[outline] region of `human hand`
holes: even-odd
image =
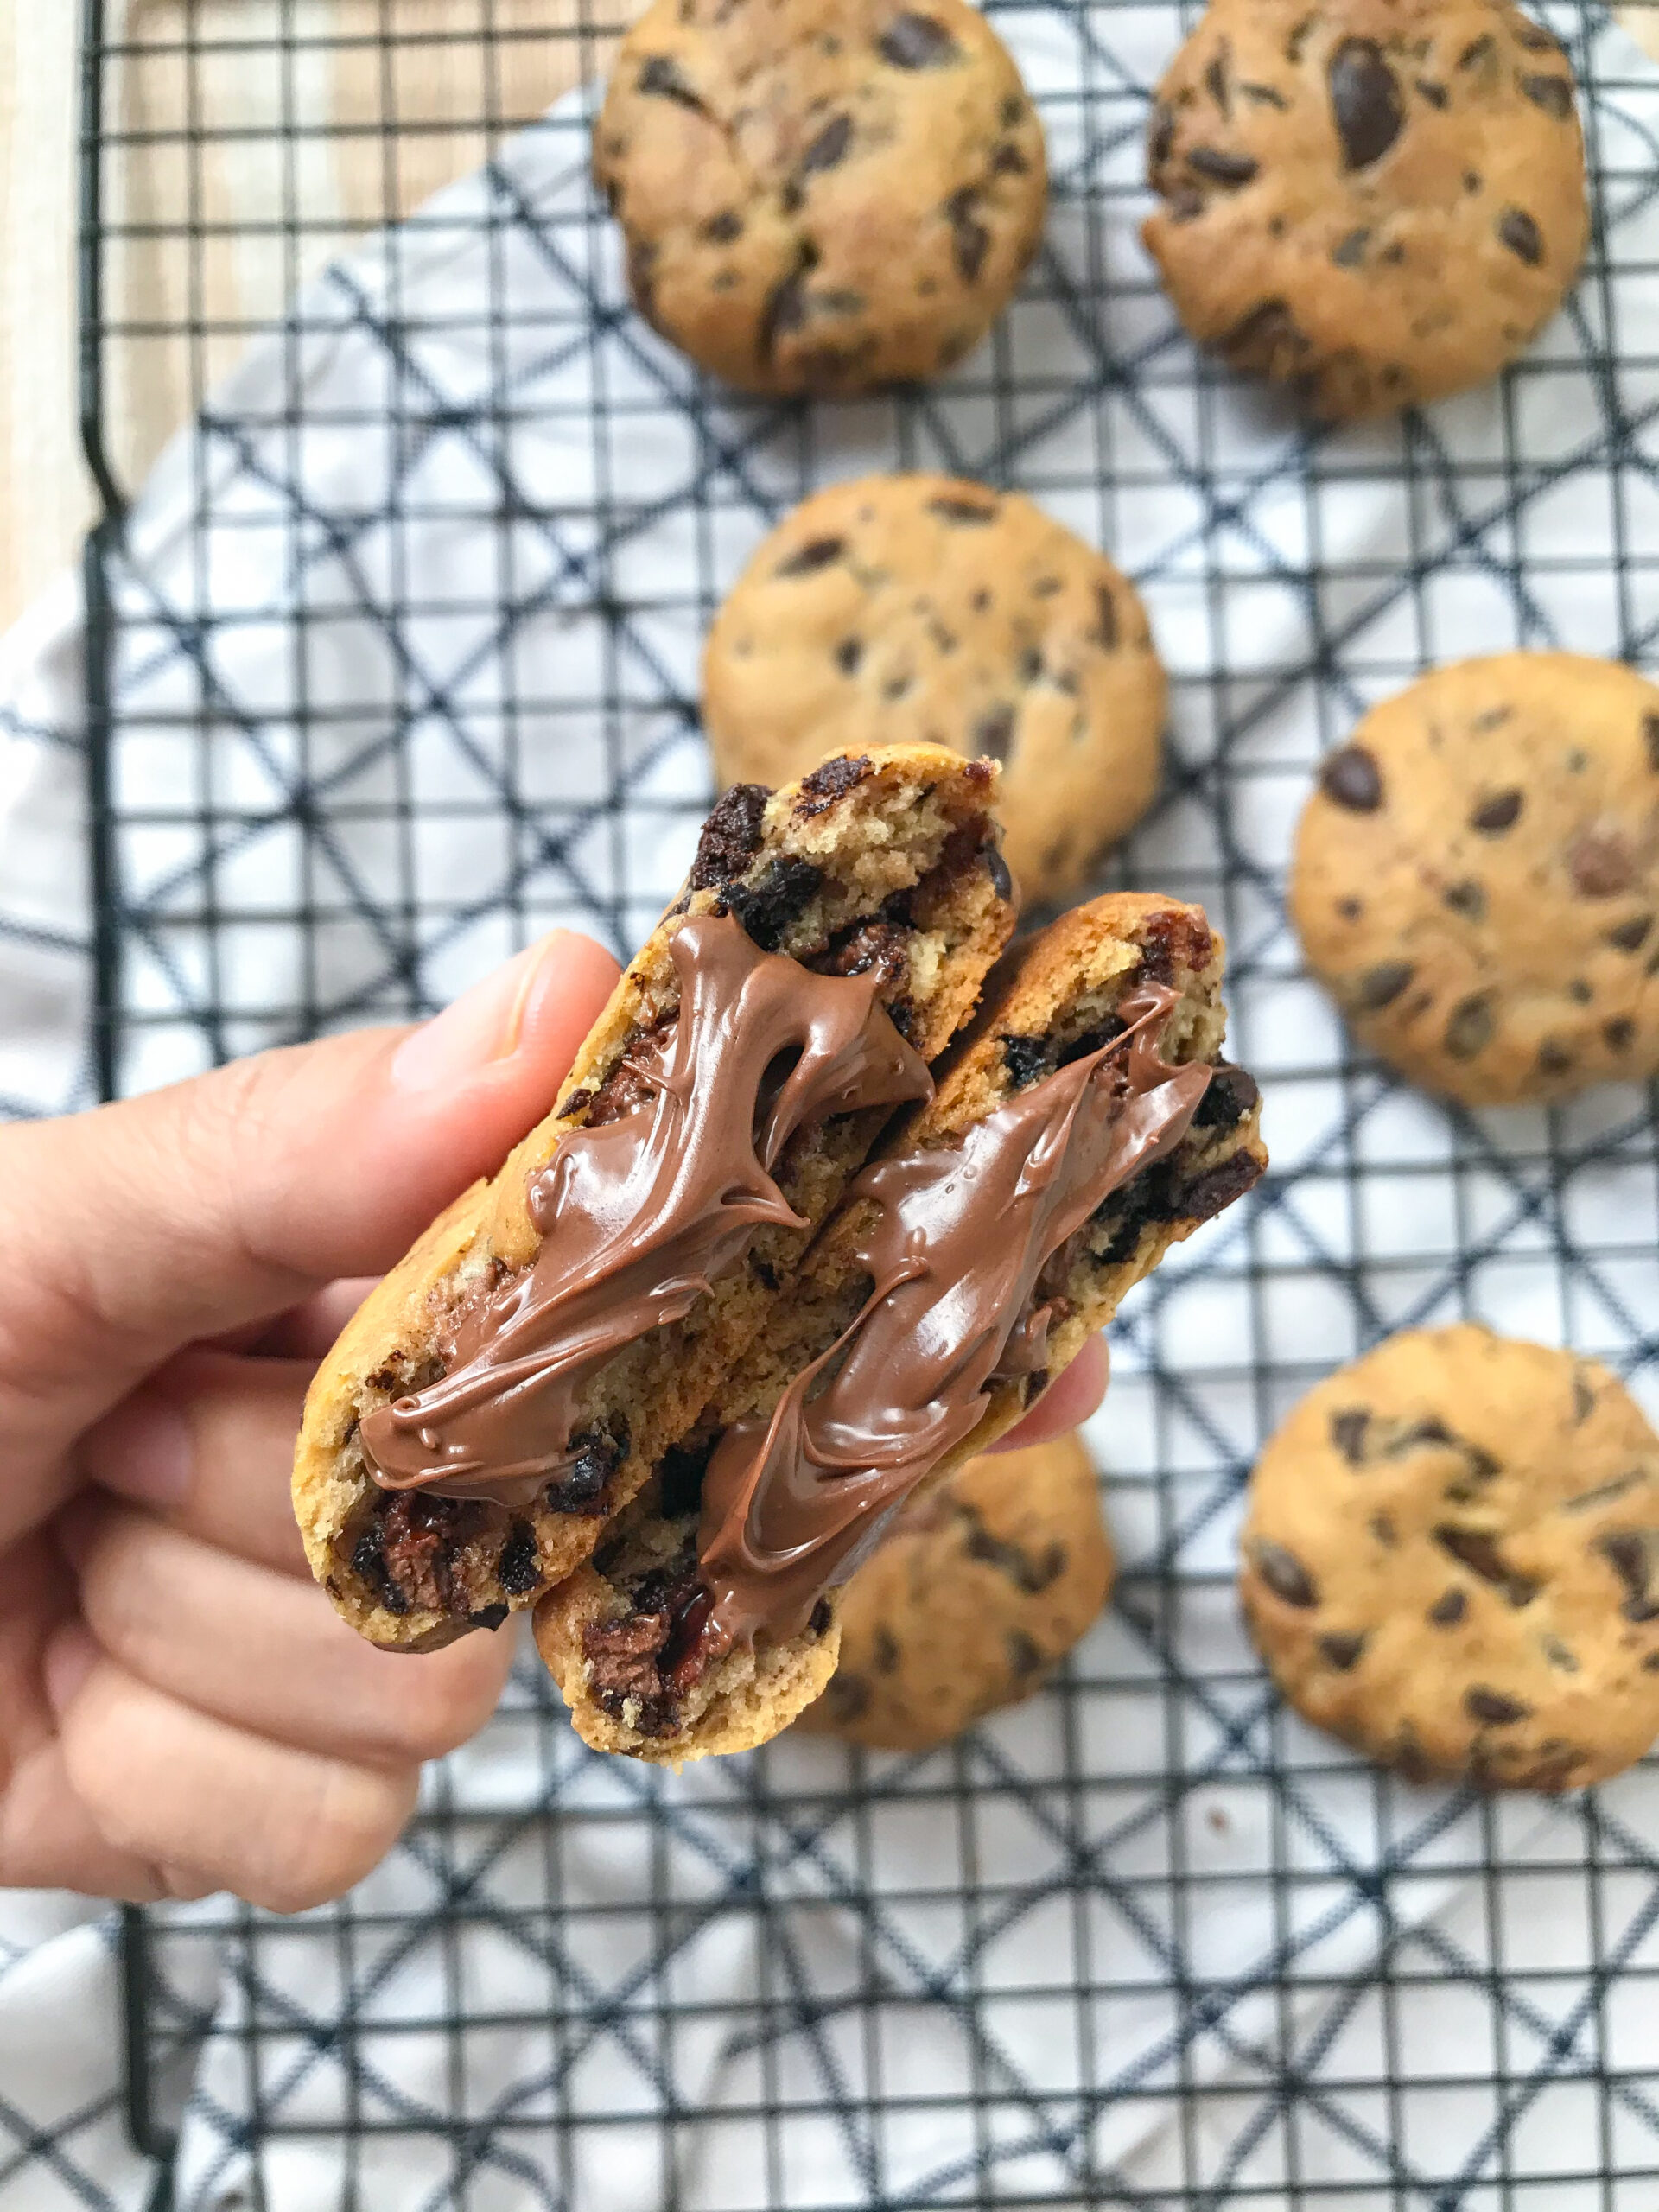
[[[142,1901],[227,1889],[275,1910],[301,1910],[340,1892],[376,1865],[409,1817],[422,1763],[466,1740],[493,1709],[511,1658],[512,1638],[476,1635],[419,1662],[376,1651],[346,1628],[311,1580],[289,1504],[289,1473],[302,1399],[314,1365],[365,1288],[466,1185],[493,1169],[547,1107],[617,974],[610,957],[586,939],[561,931],[519,957],[422,1029],[367,1031],[235,1064],[200,1080],[84,1116],[0,1130],[0,1884],[63,1887]]]

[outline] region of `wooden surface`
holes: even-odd
[[[111,254],[110,314],[136,324],[195,322],[194,337],[125,335],[110,346],[111,455],[125,481],[136,483],[160,446],[302,277],[348,232],[407,208],[484,157],[492,131],[537,114],[580,73],[583,50],[561,27],[574,0],[125,0],[109,3],[133,52],[113,73],[108,119],[136,138],[107,156],[110,209],[136,229]],[[77,441],[73,302],[76,16],[74,0],[0,0],[0,628],[5,626],[72,558],[93,505]],[[1659,6],[1626,11],[1637,36],[1659,56]],[[178,126],[194,110],[219,138],[193,151]],[[308,125],[296,152],[286,155],[274,128],[290,111]],[[199,253],[189,250],[182,226],[194,213],[204,226]],[[376,35],[384,22],[411,42],[387,48]],[[478,35],[486,20],[508,36],[492,49]],[[298,216],[302,237],[283,237],[283,217]],[[179,34],[189,23],[197,51],[190,60]]]

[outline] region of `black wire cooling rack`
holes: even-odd
[[[609,227],[585,181],[586,113],[620,20],[569,0],[86,0],[84,42],[82,421],[106,512],[86,556],[99,1071],[111,1096],[269,1042],[430,1008],[511,947],[563,919],[635,943],[676,879],[710,787],[696,722],[696,639],[759,532],[814,483],[856,465],[941,465],[1027,488],[1136,575],[1175,679],[1167,786],[1115,877],[1203,897],[1230,938],[1235,1051],[1263,1075],[1273,1176],[1168,1266],[1126,1313],[1100,1449],[1123,1570],[1112,1611],[1050,1691],[941,1753],[884,1760],[787,1742],[671,1778],[584,1755],[532,1668],[482,1743],[434,1776],[412,1832],[385,1871],[336,1909],[286,1922],[223,1903],[126,1919],[130,2122],[179,2205],[514,2208],[1233,2204],[1643,2211],[1659,2203],[1659,1771],[1554,1806],[1416,1791],[1365,1769],[1282,1714],[1238,1634],[1229,1541],[1252,1452],[1300,1389],[1389,1327],[1465,1313],[1605,1355],[1650,1397],[1659,1294],[1651,1101],[1611,1090],[1552,1111],[1465,1116],[1412,1096],[1352,1052],[1299,967],[1281,910],[1283,853],[1312,762],[1369,701],[1460,652],[1550,642],[1648,660],[1659,608],[1656,81],[1595,7],[1551,7],[1582,82],[1598,223],[1573,308],[1501,388],[1378,430],[1314,435],[1194,357],[1131,247],[1148,88],[1195,10],[1151,0],[994,5],[1045,113],[1056,184],[1047,245],[992,342],[940,387],[842,410],[739,403],[697,381],[628,314]],[[133,394],[194,419],[139,496]]]

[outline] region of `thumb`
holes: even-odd
[[[79,1429],[182,1344],[279,1313],[332,1277],[383,1273],[445,1205],[500,1159],[551,1105],[574,1053],[616,980],[616,962],[590,939],[558,931],[490,976],[420,1029],[361,1031],[237,1062],[196,1080],[81,1116],[0,1131],[0,1234],[10,1259],[0,1292],[0,1389],[35,1402],[74,1389]]]

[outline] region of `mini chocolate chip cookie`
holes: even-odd
[[[967,354],[1005,306],[1038,244],[1047,202],[1042,129],[1009,54],[966,0],[816,0],[747,7],[724,0],[656,0],[621,44],[594,135],[594,173],[625,231],[631,293],[645,319],[699,364],[740,388],[767,393],[846,393],[935,375]]]
[[[1644,1079],[1659,1068],[1659,690],[1624,666],[1560,653],[1513,653],[1454,664],[1433,673],[1366,715],[1347,744],[1326,759],[1299,827],[1289,895],[1306,957],[1363,1042],[1423,1086],[1475,1105],[1558,1096],[1605,1078]]]
[[[1659,1439],[1621,1384],[1599,1363],[1462,1325],[1398,1335],[1311,1390],[1266,1447],[1255,1471],[1242,1548],[1241,1596],[1249,1630],[1284,1694],[1306,1718],[1413,1779],[1465,1777],[1484,1786],[1562,1790],[1605,1778],[1646,1755],[1659,1736]]]
[[[1101,1518],[1098,1477],[1076,1435],[1047,1444],[971,1460],[911,1507],[881,1550],[857,1574],[842,1598],[842,1642],[837,1668],[823,1697],[803,1714],[799,1726],[880,1748],[920,1750],[946,1741],[988,1713],[1031,1695],[1098,1616],[1110,1587],[1114,1556]]]
[[[1556,39],[1505,0],[1213,0],[1159,88],[1149,133],[1150,179],[1161,201],[1142,232],[1185,327],[1239,368],[1287,383],[1316,414],[1331,419],[1381,415],[1485,381],[1528,346],[1554,313],[1578,270],[1589,230],[1583,151],[1569,64]]]
[[[944,476],[912,474],[869,477],[831,487],[801,504],[760,547],[721,610],[708,639],[703,667],[705,722],[721,782],[787,778],[879,727],[888,738],[913,734],[1003,763],[998,796],[1007,858],[1028,899],[1053,900],[1075,887],[1101,852],[1124,836],[1148,805],[1158,780],[1167,686],[1140,598],[1116,567],[1023,496]]]

